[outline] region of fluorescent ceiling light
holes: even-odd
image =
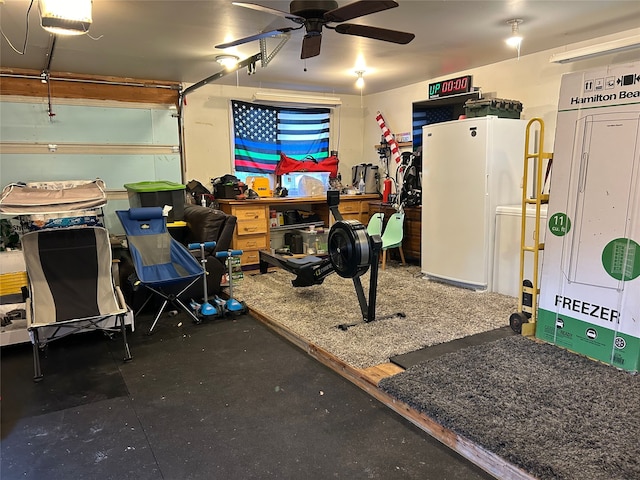
[[[253,100],[273,104],[296,104],[313,105],[334,106],[338,106],[342,104],[341,99],[336,97],[329,97],[307,96],[287,94],[282,94],[267,92],[256,92],[253,96]]]
[[[92,22],[92,0],[39,0],[39,6],[41,22],[41,26],[47,31],[54,34],[67,35],[81,35],[87,33]]]
[[[563,64],[586,59],[602,55],[620,52],[633,49],[640,47],[640,35],[636,35],[630,37],[581,48],[569,51],[553,54],[550,58],[549,63],[559,63]]]

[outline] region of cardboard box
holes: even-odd
[[[544,259],[542,270],[536,336],[540,339],[630,372],[638,372],[640,365],[640,82],[640,62],[569,74],[562,78],[558,111]]]

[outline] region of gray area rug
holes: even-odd
[[[548,344],[537,343],[518,335],[482,345],[467,348],[447,354],[414,366],[402,373],[382,380],[380,385],[383,390],[462,436],[482,446],[540,479],[613,480],[640,479],[640,377],[588,359]]]
[[[390,357],[507,325],[509,316],[517,310],[517,299],[500,294],[474,291],[423,279],[419,267],[392,264],[379,271],[376,308],[377,317],[402,311],[407,318],[391,318],[354,326],[345,331],[336,328],[339,324],[360,322],[362,318],[353,282],[334,274],[327,277],[322,285],[300,288],[291,287],[292,273],[280,270],[261,275],[247,275],[234,289],[234,296],[246,302],[248,306],[264,314],[293,331],[300,337],[326,350],[353,367],[364,368],[387,362]],[[360,278],[368,293],[369,276],[369,271]]]

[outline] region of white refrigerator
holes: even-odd
[[[497,206],[521,203],[526,121],[486,116],[423,126],[422,217],[421,270],[426,276],[475,289],[493,291],[493,262],[495,238],[495,214]]]

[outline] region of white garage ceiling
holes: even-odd
[[[341,94],[356,94],[354,67],[359,57],[365,61],[365,95],[516,57],[515,51],[506,46],[504,40],[510,33],[509,18],[523,19],[520,29],[523,36],[522,55],[528,54],[633,29],[640,33],[640,2],[612,0],[517,0],[505,1],[399,0],[399,7],[362,17],[349,22],[415,33],[415,38],[409,45],[398,45],[324,30],[321,54],[305,61],[299,59],[303,31],[294,31],[283,48],[265,68],[258,65],[256,73],[250,76],[243,70],[220,79],[219,83],[262,88],[280,88]],[[216,50],[214,45],[281,26],[296,26],[291,21],[263,12],[232,5],[230,0],[163,1],[93,0],[93,23],[88,36],[57,38],[51,60],[48,56],[52,38],[39,25],[37,1],[33,2],[27,25],[27,12],[32,0],[5,0],[0,6],[0,25],[6,38],[1,38],[1,67],[6,68],[25,68],[43,70],[49,65],[51,71],[177,81],[194,83],[222,70],[213,58],[228,51]],[[261,51],[257,41],[229,49],[242,59]],[[289,1],[255,0],[259,4],[289,12]],[[21,56],[12,49],[7,39],[21,52],[26,37],[26,51]],[[267,40],[267,53],[278,44],[278,39]],[[339,0],[341,6],[351,2]]]

